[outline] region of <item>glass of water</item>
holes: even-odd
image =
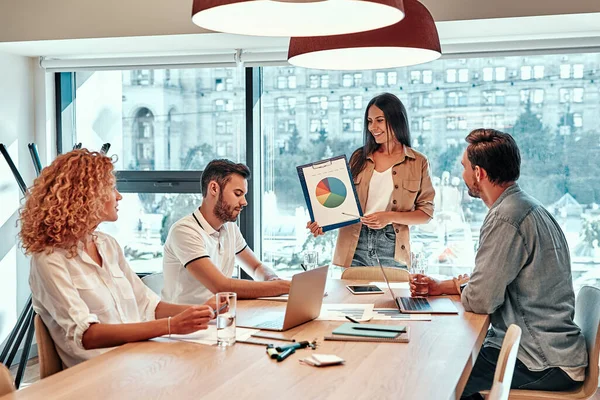
[[[421,253],[411,253],[411,274],[419,274],[423,276],[423,277],[427,275],[428,269],[427,261],[425,255]],[[428,285],[427,281],[422,278],[413,277],[413,282],[415,286],[415,296],[428,296]]]
[[[216,294],[216,306],[217,314],[216,318],[217,332],[217,345],[223,347],[231,346],[235,343],[236,335],[236,308],[237,294],[233,292],[220,292]],[[227,307],[223,308],[224,304]]]
[[[306,270],[309,271],[318,267],[318,252],[316,251],[308,250],[303,253],[303,264]]]

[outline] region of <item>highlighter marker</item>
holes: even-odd
[[[284,360],[292,354],[295,353],[295,348],[291,347],[279,354],[276,358],[277,362],[280,362]]]

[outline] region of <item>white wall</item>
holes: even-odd
[[[33,64],[30,58],[0,53],[0,142],[5,145],[27,184],[32,182],[34,172],[26,144],[34,141],[34,84]],[[22,196],[3,156],[0,163],[0,344],[12,327],[29,294],[28,276],[30,264],[19,248],[17,242],[17,229],[15,225],[18,215],[18,210]]]
[[[0,42],[87,38],[188,34],[207,32],[194,25],[191,20],[192,0],[109,0],[97,1],[63,0],[42,1],[36,0],[1,0],[0,5]],[[545,15],[576,14],[581,13],[600,12],[600,0],[505,0],[501,2],[494,0],[422,0],[432,13],[436,21],[448,21]]]

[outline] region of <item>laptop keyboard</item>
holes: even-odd
[[[411,311],[432,311],[431,305],[429,303],[425,298],[400,297],[400,301],[402,302],[404,309]]]
[[[275,329],[282,328],[284,321],[283,318],[279,319],[278,319],[266,321],[259,324],[255,325],[256,328],[266,328]]]

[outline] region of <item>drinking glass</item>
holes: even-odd
[[[303,255],[303,264],[306,270],[309,271],[318,267],[318,252],[310,250],[309,251],[305,251]]]
[[[216,306],[217,314],[216,318],[217,332],[217,345],[223,347],[231,346],[235,343],[236,335],[236,306],[237,294],[233,292],[220,292],[216,294]],[[228,305],[223,310],[222,305]]]
[[[422,297],[428,296],[428,282],[423,278],[427,275],[428,267],[426,257],[421,253],[411,253],[411,274],[419,274],[423,277],[413,277],[413,283],[415,286],[415,295]]]

